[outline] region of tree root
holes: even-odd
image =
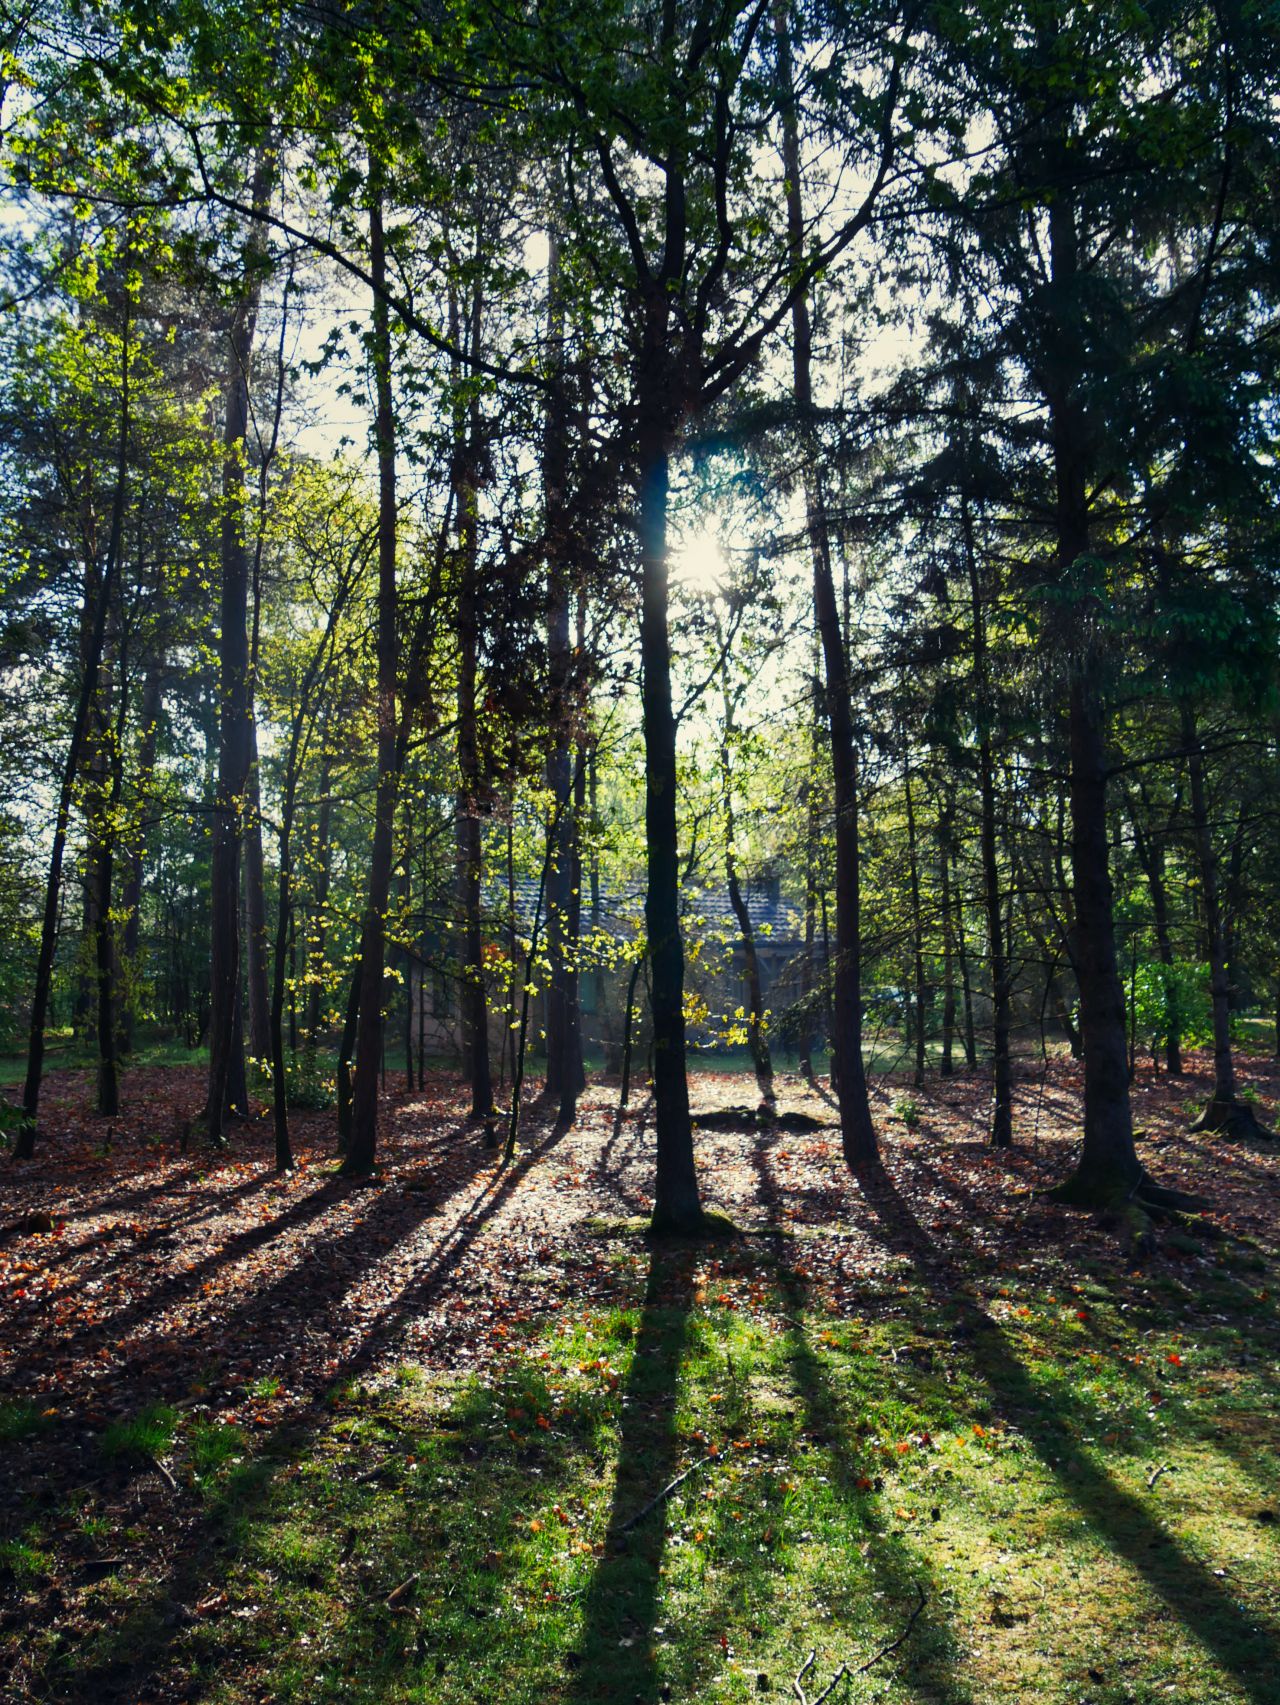
[[[1207,1199],[1158,1185],[1142,1168],[1136,1178],[1115,1177],[1098,1181],[1083,1180],[1076,1173],[1044,1193],[1048,1199],[1066,1205],[1094,1211],[1122,1212],[1132,1205],[1158,1216],[1172,1212],[1197,1213],[1207,1211],[1211,1204]]]
[[[1249,1140],[1276,1141],[1277,1133],[1261,1123],[1254,1109],[1248,1102],[1236,1099],[1226,1100],[1214,1097],[1190,1127],[1193,1133],[1210,1132],[1224,1136],[1230,1140],[1245,1141]]]

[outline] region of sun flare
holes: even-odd
[[[705,528],[685,535],[676,545],[672,554],[672,578],[691,593],[708,593],[717,590],[724,581],[728,566],[726,555],[717,533]]]

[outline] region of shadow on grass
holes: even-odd
[[[988,1387],[993,1408],[1020,1433],[1052,1474],[1063,1498],[1077,1506],[1101,1541],[1125,1561],[1257,1705],[1274,1705],[1280,1649],[1272,1636],[1257,1625],[1250,1612],[1232,1596],[1231,1588],[1179,1546],[1149,1510],[1081,1449],[1077,1440],[1088,1433],[1095,1418],[1084,1403],[1038,1385],[999,1327],[971,1296],[964,1276],[923,1230],[889,1174],[882,1170],[863,1178],[863,1189],[894,1246],[912,1261],[921,1279],[938,1302],[958,1310],[970,1340],[970,1365]],[[1068,1480],[1062,1466],[1069,1456],[1075,1473]]]
[[[653,1703],[662,1697],[653,1639],[661,1592],[661,1570],[667,1543],[667,1510],[663,1501],[637,1522],[633,1520],[682,1468],[676,1414],[693,1292],[693,1247],[674,1245],[654,1245],[633,1356],[622,1396],[619,1444],[611,1512],[603,1552],[584,1597],[580,1649],[571,1699],[578,1705],[618,1701]]]
[[[164,1568],[149,1582],[120,1621],[77,1651],[74,1669],[46,1679],[43,1696],[80,1705],[151,1687],[161,1675],[173,1683],[191,1618],[190,1606],[220,1591],[237,1559],[236,1538],[267,1508],[275,1481],[306,1456],[333,1419],[327,1395],[376,1368],[395,1344],[399,1330],[418,1315],[462,1261],[482,1231],[534,1165],[553,1150],[560,1136],[554,1131],[534,1143],[513,1166],[486,1181],[402,1292],[390,1299],[350,1351],[328,1370],[322,1390],[312,1390],[263,1440],[236,1480],[234,1503],[197,1513]],[[236,1311],[218,1321],[218,1348],[224,1356],[242,1355],[293,1326],[311,1326],[318,1313],[310,1277],[342,1272],[345,1292],[368,1269],[384,1261],[389,1249],[415,1235],[437,1206],[427,1202],[409,1207],[401,1193],[388,1190],[372,1198],[369,1213],[319,1248],[309,1244],[267,1288],[253,1292]],[[179,1322],[147,1349],[163,1370],[148,1394],[159,1400],[181,1399],[211,1350],[208,1342],[190,1337]],[[275,1230],[313,1218],[340,1185],[327,1183],[276,1221]],[[184,1698],[205,1697],[205,1685],[189,1677],[182,1681]]]
[[[954,1643],[941,1618],[944,1608],[938,1595],[936,1576],[924,1558],[886,1528],[874,1482],[849,1448],[850,1420],[821,1358],[815,1353],[804,1325],[806,1302],[803,1285],[795,1273],[781,1218],[782,1193],[770,1162],[770,1151],[778,1142],[777,1134],[763,1133],[751,1152],[775,1267],[775,1281],[783,1307],[787,1361],[803,1411],[804,1426],[811,1439],[826,1455],[833,1483],[847,1512],[867,1534],[865,1598],[859,1623],[870,1656],[878,1643],[900,1634],[920,1591],[927,1596],[923,1619],[900,1660],[900,1681],[921,1699],[953,1698]],[[878,1608],[881,1594],[889,1599],[887,1610]]]

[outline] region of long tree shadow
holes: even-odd
[[[464,1259],[470,1247],[529,1171],[553,1150],[564,1133],[553,1130],[522,1153],[517,1163],[488,1180],[443,1235],[430,1259],[384,1308],[347,1353],[328,1363],[322,1386],[306,1393],[260,1443],[249,1472],[240,1477],[234,1511],[236,1528],[245,1530],[269,1503],[276,1471],[300,1460],[329,1422],[328,1394],[369,1373],[392,1349],[404,1324],[417,1316]],[[184,1621],[163,1620],[164,1605],[186,1606],[217,1590],[235,1563],[235,1547],[227,1545],[222,1515],[198,1517],[197,1532],[139,1598],[125,1622],[52,1698],[85,1705],[154,1677],[182,1650]],[[265,1334],[277,1334],[297,1320],[306,1326],[314,1316],[316,1298],[307,1280],[309,1269],[343,1270],[348,1289],[362,1271],[383,1262],[393,1244],[406,1241],[436,1209],[425,1199],[407,1213],[403,1202],[377,1197],[369,1214],[319,1251],[312,1247],[265,1291],[256,1292],[219,1327],[219,1338],[229,1349],[259,1343]],[[192,1345],[177,1322],[164,1343],[152,1350],[167,1370],[158,1395],[175,1397],[183,1390],[207,1349]],[[204,1685],[188,1679],[183,1697],[202,1698]]]
[[[868,1634],[867,1645],[874,1647],[875,1639],[899,1632],[919,1594],[924,1592],[928,1608],[908,1654],[910,1666],[899,1679],[922,1699],[954,1698],[954,1639],[939,1618],[941,1607],[934,1570],[885,1527],[875,1484],[849,1449],[849,1417],[828,1373],[805,1331],[806,1299],[803,1286],[795,1273],[781,1214],[783,1194],[769,1157],[778,1135],[765,1132],[758,1137],[752,1149],[752,1161],[765,1214],[776,1284],[784,1309],[787,1360],[808,1435],[823,1452],[840,1499],[874,1543],[867,1555],[868,1586],[889,1599],[888,1612],[879,1610],[870,1591],[858,1626]]]
[[[693,1295],[693,1251],[686,1246],[653,1246],[640,1323],[622,1397],[620,1438],[611,1510],[604,1550],[584,1599],[580,1653],[570,1698],[579,1705],[624,1701],[650,1705],[661,1698],[662,1685],[652,1648],[661,1592],[661,1568],[667,1541],[667,1509],[663,1500],[637,1522],[636,1518],[683,1468],[676,1415]]]
[[[898,1250],[908,1257],[937,1301],[958,1312],[969,1336],[972,1365],[988,1387],[993,1409],[1015,1427],[1054,1476],[1062,1496],[1076,1504],[1100,1538],[1141,1576],[1151,1590],[1234,1678],[1255,1705],[1274,1705],[1280,1647],[1212,1572],[1185,1552],[1143,1504],[1114,1480],[1104,1467],[1076,1448],[1076,1439],[1088,1433],[1094,1418],[1083,1402],[1037,1385],[999,1327],[972,1296],[967,1283],[948,1255],[927,1236],[888,1172],[881,1169],[862,1177],[863,1190]],[[1069,1457],[1074,1471],[1069,1479],[1062,1468]]]

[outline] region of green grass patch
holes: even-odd
[[[0,1404],[0,1446],[17,1443],[40,1432],[47,1424],[46,1418],[40,1406],[33,1401],[25,1399],[1,1399]]]
[[[166,1453],[173,1441],[178,1417],[175,1408],[157,1403],[145,1408],[132,1417],[114,1422],[103,1433],[100,1448],[107,1459],[137,1464]]]

